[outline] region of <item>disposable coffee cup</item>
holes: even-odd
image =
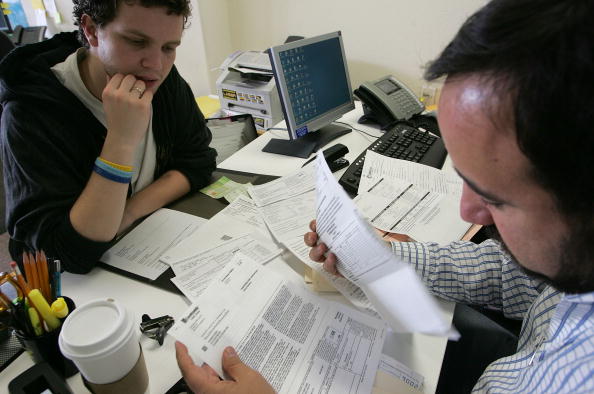
[[[69,315],[63,325],[59,338],[60,349],[64,356],[73,361],[82,375],[86,384],[96,393],[102,392],[102,385],[112,393],[122,392],[128,394],[145,392],[148,385],[148,376],[139,341],[139,332],[136,321],[123,305],[115,300],[110,298],[91,301],[79,307]]]

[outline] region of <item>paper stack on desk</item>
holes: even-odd
[[[459,176],[431,167],[408,161],[387,157],[368,150],[364,164],[358,194],[354,201],[362,213],[375,228],[391,233],[405,234],[420,242],[435,242],[443,244],[458,240],[466,233],[471,225],[460,217],[458,208],[462,189],[462,182]]]
[[[437,304],[416,275],[412,267],[405,263],[397,260],[385,242],[381,241],[373,229],[359,214],[353,202],[338,184],[329,169],[323,157],[319,156],[316,161],[318,166],[316,183],[317,201],[316,207],[317,215],[317,231],[320,238],[337,257],[337,268],[342,275],[360,287],[376,309],[395,331],[406,332],[418,332],[435,335],[450,335],[450,326],[443,318]]]
[[[385,323],[347,306],[321,299],[300,286],[289,282],[267,268],[237,253],[190,308],[178,318],[169,333],[186,345],[195,362],[200,360],[209,364],[220,376],[224,376],[221,363],[221,357],[225,347],[232,345],[246,364],[260,372],[278,393],[315,392],[366,393],[371,391],[378,366],[386,330]]]
[[[249,190],[272,234],[301,260],[329,281],[354,305],[372,313],[379,313],[397,331],[426,333],[438,335],[448,335],[450,327],[442,319],[441,312],[412,269],[407,265],[397,261],[385,243],[379,239],[375,232],[358,213],[354,204],[338,184],[330,172],[321,155],[314,163],[294,174],[259,186],[255,186]],[[346,278],[337,277],[323,270],[322,265],[309,259],[309,248],[304,244],[303,237],[312,218],[317,216],[318,232],[322,239],[339,258],[339,269]]]

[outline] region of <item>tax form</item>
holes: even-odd
[[[241,237],[231,239],[206,251],[197,254],[171,263],[171,266],[176,276],[171,280],[191,302],[196,302],[198,298],[207,287],[220,270],[232,259],[235,253],[240,252],[249,257],[259,264],[264,264],[280,254],[281,250],[273,243],[257,239],[250,235],[246,235]]]
[[[173,248],[170,249],[161,256],[160,260],[165,263],[170,264],[194,256],[226,241],[235,238],[241,237],[247,234],[259,234],[266,240],[272,242],[272,238],[257,208],[254,203],[250,198],[244,196],[240,196],[205,223],[199,230],[194,232]]]
[[[450,333],[450,326],[443,318],[435,300],[431,297],[410,266],[404,262],[398,261],[384,242],[380,240],[374,231],[359,214],[356,207],[336,181],[321,154],[316,160],[317,164],[316,190],[317,194],[317,232],[321,239],[337,257],[337,267],[340,273],[362,289],[376,309],[395,331],[404,332],[418,332],[435,335],[446,335]]]
[[[359,194],[354,200],[361,213],[368,219],[371,225],[378,229],[391,233],[405,234],[417,241],[426,242],[435,242],[444,244],[458,240],[466,233],[471,224],[461,219],[459,212],[460,196],[428,190],[408,181],[397,179],[380,178],[370,189]]]
[[[386,330],[385,324],[379,320],[341,304],[327,301],[311,294],[300,286],[287,281],[275,273],[237,253],[233,259],[193,305],[177,319],[169,333],[187,346],[192,357],[208,363],[220,376],[224,376],[221,363],[223,349],[230,345],[235,347],[242,361],[262,374],[278,393],[367,393],[371,390],[378,366]]]
[[[259,207],[260,213],[274,237],[303,262],[321,275],[352,303],[356,306],[372,314],[378,315],[365,295],[359,287],[346,279],[330,274],[323,269],[322,265],[309,259],[309,247],[304,243],[303,236],[309,229],[309,223],[316,216],[315,205],[316,196],[315,191],[315,163],[311,163],[305,176],[290,176],[293,187],[284,191],[279,187],[265,188],[263,184],[250,191],[261,204],[268,203]],[[297,180],[303,184],[300,185],[294,184]],[[304,174],[303,169],[297,174]],[[266,195],[272,198],[265,199]],[[296,194],[295,190],[302,194]]]
[[[368,191],[382,178],[392,180],[397,179],[411,183],[426,191],[450,195],[457,197],[461,196],[462,188],[462,179],[456,174],[442,171],[433,167],[423,165],[413,162],[404,160],[396,159],[379,154],[373,151],[367,151],[364,166],[358,191],[358,194]]]
[[[154,280],[168,269],[168,265],[160,261],[161,256],[198,230],[206,221],[205,219],[185,213],[165,208],[161,208],[147,218],[121,239],[104,254],[101,259],[102,262],[120,269]]]

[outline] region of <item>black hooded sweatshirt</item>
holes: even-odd
[[[7,228],[11,238],[9,247],[12,258],[20,262],[23,250],[44,250],[48,255],[61,260],[63,268],[74,273],[89,272],[105,251],[111,246],[111,242],[96,242],[83,237],[73,228],[68,213],[84,188],[92,172],[94,162],[100,153],[106,136],[106,129],[93,115],[55,76],[49,68],[63,61],[81,46],[74,33],[61,33],[46,41],[17,48],[4,58],[0,66],[0,103],[2,107],[0,139],[6,197]],[[215,167],[216,150],[208,147],[211,140],[211,134],[189,88],[174,66],[153,97],[153,132],[157,150],[155,180],[169,170],[178,170],[188,178],[193,192],[207,184]]]

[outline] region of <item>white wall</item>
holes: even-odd
[[[215,92],[215,82],[219,72],[217,68],[226,56],[236,50],[261,50],[282,43],[288,35],[312,36],[338,30],[342,31],[352,86],[357,87],[361,82],[388,74],[393,74],[419,93],[423,84],[423,67],[427,62],[436,57],[453,36],[466,18],[484,4],[487,0],[366,0],[191,0],[193,16],[178,51],[176,65],[197,96]],[[56,4],[65,22],[58,26],[47,26],[51,32],[72,30],[72,0],[56,0]]]
[[[195,18],[199,18],[201,22],[204,40],[205,52],[205,62],[208,72],[208,78],[207,82],[210,89],[210,93],[215,94],[216,90],[215,82],[220,73],[218,68],[224,59],[238,48],[232,45],[231,31],[229,2],[226,0],[198,0],[199,5],[199,9],[194,12]]]
[[[211,90],[210,83],[206,61],[203,30],[199,13],[197,0],[191,0],[191,3],[193,15],[187,28],[184,33],[181,45],[177,51],[176,65],[182,75],[190,85],[193,91],[196,96],[210,94]],[[65,31],[71,31],[77,28],[73,23],[72,12],[73,7],[72,0],[56,0],[56,5],[62,16],[63,22],[58,25],[54,24],[52,19],[48,17],[48,30],[52,35],[58,32]]]
[[[452,38],[465,19],[484,4],[486,0],[366,0],[226,0],[228,5],[232,44],[233,49],[262,49],[282,43],[288,35],[312,36],[341,29],[352,84],[354,88],[364,81],[380,77],[386,74],[393,74],[419,93],[422,85],[423,65],[434,58]],[[207,41],[212,37],[206,36]]]

